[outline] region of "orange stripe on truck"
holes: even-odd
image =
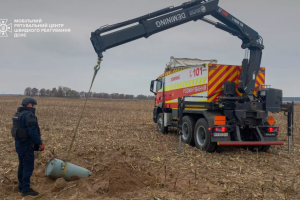
[[[223,66],[225,67],[218,67],[216,71],[216,73],[214,73],[214,74],[210,76],[210,81],[209,79],[210,85],[212,83],[217,79],[218,79],[223,72],[226,71],[227,67],[228,66]]]
[[[236,67],[234,66],[229,66],[226,71],[217,78],[216,81],[212,82],[209,82],[209,96],[210,96],[216,93],[216,92],[220,92],[222,90],[222,86],[223,82],[227,81],[234,82],[234,78],[235,80],[237,76],[236,69],[235,71]],[[208,102],[210,102],[214,100],[216,101],[218,96],[219,96],[222,94],[220,93],[213,96],[214,97],[209,98]]]
[[[212,71],[211,68],[209,72],[208,76],[212,76],[216,73],[217,73],[219,66],[222,66],[220,65],[214,65],[210,64],[208,65],[210,69],[211,66],[212,67],[217,69],[215,70],[213,69]],[[219,68],[219,70],[220,70],[220,69]]]
[[[214,83],[209,84],[209,86],[213,86],[209,88],[209,93],[214,92],[212,91],[219,87],[222,87],[222,83],[224,82],[232,76],[233,76],[232,78],[233,80],[234,74],[232,74],[234,69],[232,66],[228,71],[226,71],[218,77],[217,81],[212,82]]]

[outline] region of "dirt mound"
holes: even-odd
[[[108,185],[108,195],[114,195],[118,193],[131,192],[135,191],[135,190],[143,188],[150,185],[155,184],[155,177],[150,174],[151,173],[145,174],[144,172],[132,169],[134,167],[127,163],[118,162],[110,165],[108,171],[104,170],[100,173],[96,175],[99,176],[103,178],[103,180],[107,181]]]

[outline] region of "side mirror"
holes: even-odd
[[[155,94],[156,94],[156,90],[155,92],[156,88],[156,80],[152,80],[150,86],[150,92],[151,92]]]

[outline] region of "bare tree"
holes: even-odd
[[[109,94],[108,93],[104,93],[103,96],[103,98],[109,98]]]
[[[51,96],[57,96],[57,89],[55,88],[53,88],[51,92]]]
[[[70,93],[70,97],[75,97],[76,95],[76,91],[75,90],[71,90]]]
[[[71,94],[72,89],[68,87],[62,87],[63,93],[64,95],[62,96],[70,96]]]
[[[63,97],[64,95],[63,89],[60,85],[57,92],[57,96],[59,97]]]
[[[40,95],[42,96],[46,96],[46,92],[45,88],[42,88],[40,91]]]
[[[80,97],[85,97],[86,95],[87,94],[83,91],[81,92],[80,93]]]
[[[39,94],[39,90],[36,88],[32,88],[31,93],[32,96],[38,96]]]
[[[93,97],[93,92],[91,90],[89,97]],[[87,92],[85,92],[85,97],[87,97],[89,93]]]
[[[111,96],[112,99],[118,99],[119,95],[118,93],[112,93]]]
[[[103,93],[97,93],[96,96],[96,98],[103,98]]]
[[[125,97],[125,99],[134,99],[134,95],[130,95],[126,94]]]
[[[31,94],[31,88],[29,87],[27,87],[24,92],[25,97],[26,96],[30,96]]]
[[[80,95],[80,93],[74,90],[71,90],[70,96],[73,97],[79,97]]]
[[[80,95],[81,94],[77,91],[75,91],[74,95],[75,93],[75,97],[79,97]]]
[[[125,95],[123,94],[119,94],[119,99],[124,99],[125,97]]]
[[[71,93],[72,89],[68,87],[63,87],[63,89],[65,96],[71,96]]]
[[[46,95],[49,96],[51,95],[51,90],[49,89],[46,90]]]
[[[155,100],[155,96],[152,95],[148,95],[147,99],[150,100]]]
[[[66,95],[67,91],[67,87],[61,87],[63,92],[63,96],[68,96]]]

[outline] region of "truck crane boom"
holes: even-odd
[[[264,47],[262,38],[259,34],[244,23],[220,7],[218,6],[219,0],[193,0],[176,7],[168,7],[146,15],[127,21],[112,25],[103,26],[91,33],[91,42],[99,58],[103,58],[103,53],[108,49],[136,40],[143,37],[147,38],[152,35],[180,25],[192,21],[202,20],[241,39],[242,43],[241,48],[250,50],[250,55],[249,59],[243,59],[241,75],[238,90],[245,95],[247,100],[253,100],[253,92],[255,88],[255,82],[257,74],[260,68],[261,58]],[[215,22],[203,17],[207,15],[210,15],[223,23]],[[105,34],[106,32],[115,30],[116,31]],[[120,30],[116,30],[114,29],[124,28]],[[126,26],[131,25],[133,26],[126,27]]]

